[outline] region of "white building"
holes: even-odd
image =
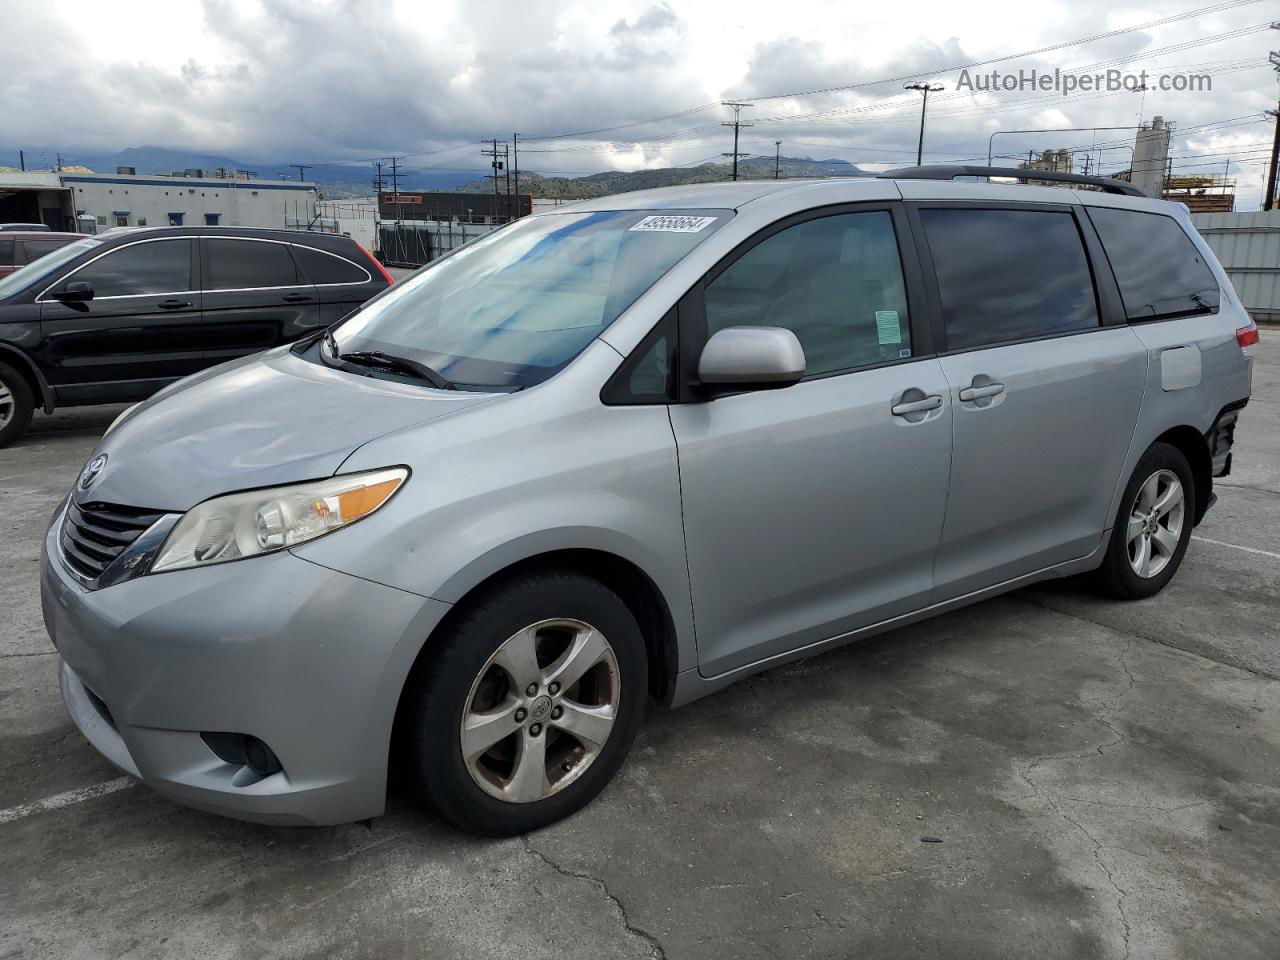
[[[282,228],[304,226],[316,216],[317,187],[310,182],[262,180],[241,175],[221,177],[80,173],[65,172],[59,175],[60,183],[71,192],[71,202],[78,218],[92,217],[98,231],[114,227],[163,226],[248,226]]]

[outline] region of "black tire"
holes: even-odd
[[[1194,476],[1185,455],[1174,446],[1158,441],[1150,447],[1138,462],[1122,496],[1107,552],[1097,576],[1098,583],[1105,592],[1119,600],[1135,600],[1150,597],[1161,591],[1177,572],[1189,544],[1195,517],[1196,492]],[[1169,471],[1177,477],[1182,486],[1184,509],[1176,547],[1160,571],[1149,577],[1140,576],[1132,566],[1128,536],[1129,520],[1136,507],[1139,493],[1147,482],[1162,471]]]
[[[642,721],[647,693],[647,660],[642,633],[628,607],[613,591],[594,579],[569,571],[546,571],[509,578],[455,614],[444,635],[434,637],[411,683],[402,720],[406,730],[407,760],[421,799],[444,820],[463,830],[490,836],[508,836],[533,831],[570,815],[586,805],[607,785],[624,761]],[[541,621],[564,618],[589,623],[606,638],[616,660],[618,701],[613,726],[605,742],[578,777],[542,800],[518,803],[497,798],[477,784],[464,759],[460,736],[462,720],[474,685],[496,650],[519,631]]]
[[[0,418],[4,418],[7,409],[8,417],[0,428],[0,448],[7,446],[25,432],[32,418],[34,410],[34,399],[30,386],[25,378],[18,370],[6,363],[0,361],[0,393],[0,397],[8,396],[10,403],[0,402]]]

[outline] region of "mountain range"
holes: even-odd
[[[52,169],[60,152],[64,165],[82,166],[99,173],[114,173],[119,166],[133,167],[139,175],[162,173],[197,168],[210,175],[219,168],[255,171],[261,179],[298,179],[298,170],[283,160],[251,161],[213,154],[154,147],[133,147],[113,153],[39,147],[24,149],[27,170]],[[520,192],[551,199],[582,199],[654,187],[728,180],[733,172],[727,163],[706,163],[691,167],[671,167],[628,172],[608,171],[577,177],[545,176],[529,170],[520,172]],[[454,191],[485,193],[493,191],[493,181],[480,170],[401,167],[398,172],[398,185],[401,190]],[[373,164],[319,163],[306,165],[305,179],[320,184],[322,198],[341,198],[372,195]],[[845,160],[784,157],[778,161],[778,174],[785,178],[807,177],[870,176],[868,172]],[[755,157],[739,161],[739,176],[752,179],[772,177],[775,172],[775,158]],[[18,166],[18,149],[4,149],[0,156],[13,167]],[[384,184],[390,189],[389,168],[383,164]],[[505,192],[505,175],[498,187]]]

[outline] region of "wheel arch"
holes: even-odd
[[[467,587],[423,643],[401,691],[401,702],[418,672],[429,667],[433,640],[451,627],[452,622],[477,598],[506,580],[538,571],[555,570],[574,572],[600,581],[615,592],[635,617],[645,641],[649,678],[649,694],[666,705],[672,701],[679,664],[679,632],[667,598],[652,577],[634,561],[614,552],[597,548],[569,547],[535,553],[510,562]]]
[[[10,363],[23,377],[46,414],[51,414],[55,408],[52,390],[35,364],[25,352],[9,344],[0,342],[0,362]]]
[[[1187,459],[1192,471],[1195,489],[1195,500],[1194,523],[1198,525],[1209,508],[1212,498],[1212,461],[1207,440],[1204,435],[1193,427],[1185,424],[1168,429],[1157,437],[1153,443],[1166,443],[1178,449]]]

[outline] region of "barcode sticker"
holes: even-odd
[[[878,341],[882,345],[902,343],[902,335],[898,312],[891,310],[886,311],[875,311],[875,318]]]
[[[715,221],[716,217],[677,215],[654,215],[645,217],[630,228],[631,231],[671,232],[684,233],[697,233]]]

